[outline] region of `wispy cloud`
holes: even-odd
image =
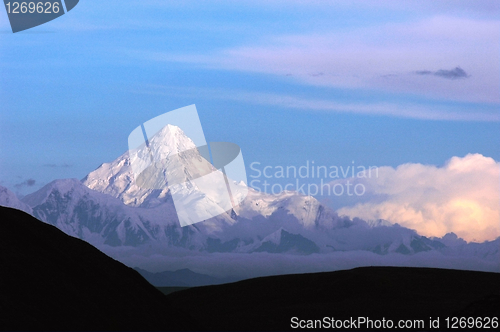
[[[474,102],[500,103],[500,82],[498,78],[500,71],[498,59],[500,55],[500,20],[479,20],[440,16],[416,22],[383,24],[366,28],[355,28],[345,31],[296,35],[277,35],[264,38],[250,45],[231,47],[207,54],[178,54],[142,51],[130,54],[155,61],[182,62],[199,65],[208,68],[271,74],[283,77],[288,76],[290,80],[310,85],[377,90],[399,93],[408,93],[439,99]],[[422,68],[435,68],[439,70],[430,73],[434,80],[423,74],[415,76],[415,72],[426,73]],[[460,67],[451,70],[445,69],[451,62],[468,69],[466,74]],[[441,78],[466,78],[466,80],[442,80]]]
[[[433,75],[444,78],[449,79],[461,79],[471,77],[462,69],[463,68],[457,67],[451,70],[447,70],[441,69],[434,72],[432,71],[426,70],[418,71],[414,72],[418,75]]]
[[[151,85],[144,89],[131,91],[135,93],[172,96],[190,98],[203,98],[235,101],[250,104],[272,106],[306,111],[378,115],[429,120],[474,121],[489,121],[496,122],[500,121],[500,114],[496,109],[479,111],[475,109],[471,111],[470,107],[463,108],[440,106],[428,106],[408,103],[386,102],[368,102],[364,103],[346,102],[341,102],[325,99],[318,99],[279,94],[222,89],[200,88],[186,88],[167,86]]]
[[[35,180],[31,178],[19,183],[18,183],[13,186],[17,189],[22,189],[24,187],[32,187],[36,184],[36,180]]]
[[[64,164],[44,164],[43,167],[56,168],[70,168],[74,166],[70,164],[62,163]]]

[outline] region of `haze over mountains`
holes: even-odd
[[[295,192],[283,192],[277,195],[266,194],[249,188],[247,198],[237,207],[209,220],[184,227],[180,227],[169,189],[145,189],[137,186],[133,175],[128,151],[111,163],[103,164],[80,181],[76,179],[56,180],[20,200],[6,188],[0,188],[0,205],[13,207],[27,212],[39,219],[55,226],[67,234],[87,241],[113,257],[131,266],[155,272],[189,268],[197,272],[220,277],[234,276],[247,277],[280,273],[326,271],[368,265],[391,265],[448,267],[500,272],[500,239],[482,243],[467,243],[452,233],[440,238],[427,238],[410,229],[382,220],[368,221],[340,216],[334,211],[318,202],[314,197],[301,195]],[[194,144],[177,126],[169,129],[161,131],[152,141],[168,162],[170,155]],[[214,198],[200,193],[193,207],[201,207]],[[193,165],[183,165],[186,174],[193,170]],[[245,184],[233,182],[233,187],[241,187]],[[195,186],[189,189],[191,194],[197,190]]]

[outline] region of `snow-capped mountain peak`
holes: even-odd
[[[18,198],[15,194],[6,188],[1,186],[0,187],[0,206],[10,207],[16,209],[21,210],[30,214],[32,213],[32,210],[30,206],[24,203],[20,200]]]
[[[77,179],[64,179],[60,180],[56,180],[46,185],[39,190],[33,193],[26,196],[22,199],[23,202],[33,207],[43,203],[48,197],[52,192],[56,191],[64,196],[70,193],[73,193],[80,196],[84,194],[84,192],[79,184],[81,182]]]
[[[124,203],[131,206],[153,207],[168,201],[168,182],[173,180],[177,183],[181,183],[191,178],[196,178],[201,173],[207,173],[213,170],[209,162],[199,154],[198,150],[192,140],[186,136],[180,128],[172,125],[167,125],[144,144],[129,153],[129,150],[111,163],[104,163],[95,170],[87,175],[82,181],[88,188],[108,194],[118,198]],[[149,168],[159,170],[148,178],[156,179],[161,176],[160,182],[152,186],[150,180],[144,180],[137,182],[137,171],[147,173]],[[149,162],[149,165],[133,167],[137,163],[137,159]],[[154,165],[151,165],[150,160],[154,160]]]
[[[192,140],[188,138],[180,128],[168,124],[147,142],[138,147],[137,151],[127,152],[112,162],[103,164],[82,180],[83,184],[91,189],[114,196],[127,205],[146,208],[152,208],[172,202],[172,193],[168,185],[172,180],[176,183],[182,183],[191,179],[200,177],[211,172],[219,172],[201,155]],[[295,192],[283,192],[277,195],[266,194],[246,187],[245,183],[234,183],[232,188],[244,187],[247,196],[245,200],[220,217],[230,223],[234,222],[235,216],[248,219],[260,216],[269,217],[274,214],[279,213],[282,219],[294,219],[305,228],[324,227],[331,228],[337,226],[339,219],[336,213],[320,204],[314,197],[301,195]],[[216,205],[217,200],[204,192],[199,192],[194,184],[180,187],[181,195],[191,195],[189,201],[194,203],[189,209],[201,209]],[[160,165],[156,168],[163,171],[148,177],[159,186],[144,186],[144,182],[137,181],[137,168],[132,167],[136,159],[142,160],[146,163],[150,160],[160,160]],[[149,166],[140,166],[138,171],[144,171]],[[180,190],[178,185],[175,190]],[[222,213],[227,209],[221,209]]]

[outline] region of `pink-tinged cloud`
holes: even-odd
[[[428,236],[442,236],[449,232],[453,232],[468,241],[480,242],[494,239],[500,236],[500,163],[488,157],[478,154],[470,154],[462,158],[453,156],[443,167],[418,164],[402,164],[395,169],[391,167],[379,167],[378,177],[364,178],[359,180],[365,185],[367,194],[372,198],[367,202],[350,207],[341,208],[338,214],[370,220],[375,219],[384,219],[415,230],[419,233]]]

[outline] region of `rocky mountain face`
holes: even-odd
[[[338,215],[312,198],[290,193],[271,195],[250,191],[249,195],[240,208],[227,215],[180,228],[173,204],[167,200],[163,203],[152,207],[135,207],[126,205],[118,198],[90,189],[77,179],[55,180],[38,191],[25,197],[22,202],[9,201],[33,206],[29,209],[36,218],[58,227],[66,233],[94,244],[105,244],[111,246],[140,246],[152,243],[209,253],[220,252],[246,253],[257,252],[306,254],[361,250],[373,252],[381,255],[396,253],[407,255],[434,250],[455,254],[480,255],[484,257],[498,257],[498,240],[482,244],[468,244],[451,233],[441,239],[431,239],[418,235],[415,231],[385,222],[369,223],[356,218],[352,220]]]

